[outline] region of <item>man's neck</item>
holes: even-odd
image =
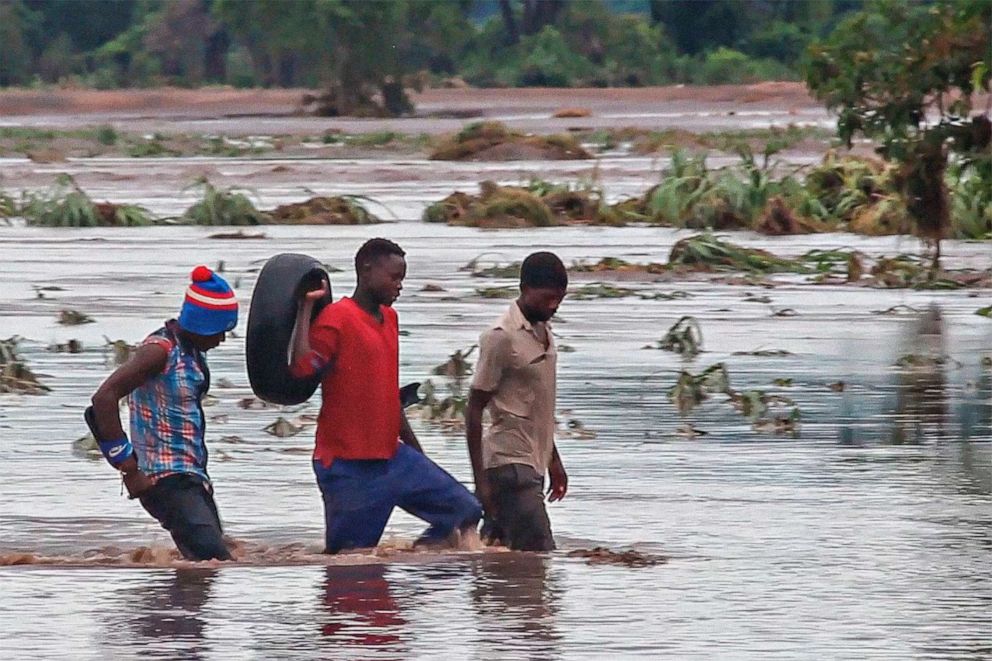
[[[377,319],[381,317],[380,305],[369,292],[358,287],[353,293],[352,298],[359,307]]]

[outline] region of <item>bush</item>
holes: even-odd
[[[561,87],[572,87],[578,79],[592,75],[594,68],[585,58],[571,50],[561,33],[553,27],[547,25],[537,35],[522,39],[519,50],[524,54],[520,59],[517,83],[522,86]]]
[[[36,225],[52,227],[139,226],[152,224],[153,220],[143,207],[132,205],[118,205],[110,203],[94,203],[86,193],[80,189],[70,175],[62,174],[57,179],[55,184],[46,193],[27,196],[17,213],[25,219],[28,225]]]
[[[268,224],[272,220],[269,215],[258,210],[246,196],[231,189],[218,190],[203,176],[190,187],[202,190],[202,199],[187,209],[182,216],[182,220],[198,225],[251,225]]]
[[[95,136],[97,141],[106,146],[110,146],[115,145],[119,137],[114,127],[107,125],[102,125],[96,129]]]
[[[702,63],[702,69],[697,75],[702,79],[695,81],[710,84],[739,84],[756,82],[762,80],[794,80],[799,76],[794,70],[779,62],[769,59],[753,59],[739,51],[722,47],[714,51],[707,53]]]

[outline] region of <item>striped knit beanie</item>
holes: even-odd
[[[204,336],[209,336],[232,330],[237,325],[238,304],[232,289],[225,280],[205,266],[199,265],[191,273],[192,284],[187,288],[179,319],[179,326],[189,332]]]

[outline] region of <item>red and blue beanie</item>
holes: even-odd
[[[192,284],[187,288],[178,322],[181,328],[194,334],[209,336],[232,330],[237,325],[238,304],[232,289],[224,279],[205,266],[199,265],[191,273]]]

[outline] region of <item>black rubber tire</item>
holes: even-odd
[[[313,395],[320,382],[319,376],[303,379],[292,377],[289,368],[289,358],[298,304],[298,297],[301,292],[315,289],[321,279],[327,283],[328,295],[314,306],[314,316],[331,301],[329,277],[322,264],[312,256],[285,252],[269,259],[260,272],[251,298],[245,344],[247,371],[251,387],[256,396],[268,402],[283,405],[301,404]]]

